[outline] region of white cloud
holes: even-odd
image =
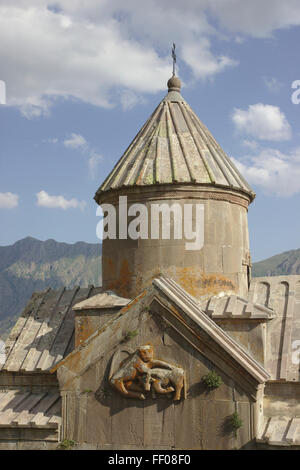
[[[270,36],[274,30],[295,26],[300,24],[300,9],[299,0],[253,0],[249,1],[241,0],[209,0],[209,7],[212,13],[218,18],[221,25],[230,31],[244,34],[259,38]]]
[[[263,77],[263,80],[266,87],[270,92],[274,93],[278,93],[283,86],[283,85],[279,80],[274,77],[271,78]]]
[[[247,2],[243,0],[189,0],[188,6],[181,0],[173,0],[170,9],[170,2],[158,0],[139,1],[107,0],[59,0],[49,5],[47,0],[19,0],[0,0],[0,47],[1,77],[7,84],[7,104],[17,106],[26,118],[36,118],[48,114],[57,99],[73,99],[108,108],[125,100],[119,90],[130,90],[135,95],[157,92],[166,88],[166,82],[171,73],[170,45],[174,39],[178,47],[178,64],[185,64],[195,78],[211,77],[236,64],[236,59],[224,53],[221,40],[226,38],[224,32],[235,41],[242,42],[247,36],[264,37],[271,35],[274,30],[300,24],[300,0],[254,0]],[[211,45],[214,37],[219,39],[217,46]],[[134,106],[134,98],[126,102]]]
[[[242,143],[243,143],[244,146],[249,148],[253,150],[257,149],[258,145],[257,141],[244,139]]]
[[[90,177],[93,179],[95,179],[97,175],[97,172],[98,166],[100,162],[103,158],[102,155],[100,155],[92,151],[90,156],[88,162]]]
[[[85,138],[81,135],[80,134],[72,133],[70,137],[69,138],[64,140],[64,146],[68,148],[78,149],[83,149],[87,147],[87,142]]]
[[[237,44],[243,44],[245,42],[245,38],[241,36],[236,36],[234,40]]]
[[[169,43],[171,37],[180,35],[180,39],[193,34],[197,43],[197,32],[208,34],[215,29],[209,21],[211,17],[218,20],[221,26],[232,32],[259,37],[266,37],[271,35],[274,30],[289,27],[300,24],[300,9],[299,0],[253,0],[249,1],[241,0],[189,0],[188,4],[180,0],[173,0],[171,8],[169,1],[153,0],[148,0],[147,4],[138,0],[131,0],[127,2],[123,0],[102,0],[100,8],[99,0],[88,0],[84,2],[77,0],[63,0],[58,3],[70,14],[84,15],[87,19],[96,18],[101,18],[101,15],[111,15],[117,13],[122,14],[122,21],[126,29],[147,36],[160,36],[163,41],[166,36]]]
[[[18,202],[19,196],[10,192],[5,192],[7,193],[0,193],[0,209],[12,209],[18,206]]]
[[[274,194],[278,196],[291,196],[300,192],[300,147],[287,154],[285,154],[276,149],[266,148],[253,155],[247,155],[240,161],[233,159],[237,167],[249,183],[259,186],[269,194]]]
[[[68,200],[63,196],[59,195],[57,196],[53,196],[49,195],[46,191],[42,190],[36,194],[37,198],[37,205],[42,207],[53,208],[60,208],[64,210],[71,208],[78,208],[83,210],[86,204],[84,201],[79,201],[74,198]]]
[[[146,3],[135,0],[127,2],[105,0],[101,2],[93,0],[82,2],[63,0],[56,3],[60,8],[47,8],[46,0],[32,0],[13,2],[9,0],[1,0],[0,5],[0,58],[3,74],[8,89],[7,104],[19,107],[23,115],[28,118],[37,118],[48,113],[55,100],[71,98],[104,107],[112,106],[120,101],[120,94],[115,91],[125,89],[137,94],[154,93],[166,88],[166,83],[171,74],[170,46],[176,30],[176,40],[179,45],[179,61],[186,62],[196,76],[207,77],[219,72],[235,62],[221,52],[215,56],[212,50],[209,35],[214,34],[214,28],[209,25],[203,8],[193,1],[190,10],[181,2],[173,2],[171,11],[165,3],[157,0],[150,0]],[[15,30],[19,34],[11,34]]]
[[[65,139],[63,143],[65,147],[78,150],[86,157],[88,157],[87,163],[88,161],[89,175],[94,180],[97,175],[97,171],[99,163],[103,157],[95,151],[83,136],[79,134],[73,133],[68,139]]]
[[[38,118],[42,116],[47,116],[50,114],[50,110],[52,103],[50,99],[40,96],[35,96],[26,96],[20,101],[15,101],[15,98],[12,96],[11,104],[15,104],[19,106],[21,114],[27,119],[31,119]]]
[[[238,62],[224,55],[214,56],[210,50],[210,44],[208,40],[203,38],[203,39],[198,41],[196,44],[190,43],[182,46],[182,50],[185,62],[192,68],[194,73],[195,77],[199,78],[201,77],[205,78],[213,75],[220,72],[224,69],[229,66],[233,66],[238,64]]]
[[[291,128],[283,112],[281,112],[279,107],[260,103],[248,106],[248,110],[235,109],[232,115],[232,119],[238,130],[261,140],[274,140],[272,141],[287,140],[291,138]]]
[[[136,106],[138,104],[145,103],[146,100],[144,99],[139,95],[130,90],[122,90],[120,93],[120,102],[123,109],[124,111],[129,110]]]

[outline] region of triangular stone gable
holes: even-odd
[[[51,370],[57,372],[62,398],[62,411],[63,419],[62,438],[90,444],[94,448],[105,449],[175,449],[223,449],[246,446],[255,436],[255,413],[259,403],[260,383],[268,378],[268,373],[202,311],[196,301],[170,279],[160,278],[153,281],[152,286],[144,291],[127,305],[102,327]],[[151,343],[157,359],[182,368],[185,373],[185,385],[179,401],[175,401],[173,392],[159,396],[153,389],[145,393],[145,399],[131,398],[122,395],[109,384],[111,373],[118,369],[123,359],[146,343]],[[222,383],[217,389],[209,391],[203,382],[203,377],[213,370],[221,377]],[[244,424],[236,437],[228,424],[234,411],[238,413]]]
[[[69,384],[74,380],[78,382],[76,386],[72,384],[71,388],[79,386],[79,379],[92,365],[103,357],[113,353],[119,348],[127,344],[134,348],[146,342],[153,342],[153,334],[151,329],[147,330],[147,326],[151,317],[155,317],[155,321],[162,325],[160,354],[163,354],[163,345],[168,346],[168,334],[163,330],[170,331],[174,330],[181,338],[180,342],[186,347],[196,350],[218,368],[234,379],[245,391],[255,399],[256,389],[259,384],[264,382],[270,377],[262,366],[249,355],[246,350],[235,341],[204,313],[195,299],[184,291],[180,286],[170,279],[161,277],[154,280],[151,288],[145,290],[127,305],[110,321],[92,335],[55,367],[52,371],[58,370],[61,388],[68,389]]]
[[[190,333],[186,339],[188,340],[207,357],[209,357],[216,365],[220,364],[226,360],[229,369],[224,369],[229,371],[233,367],[231,373],[239,371],[239,381],[259,384],[264,382],[270,378],[269,374],[260,363],[255,360],[244,348],[210,318],[206,314],[201,308],[199,302],[175,282],[172,279],[161,277],[153,281],[153,285],[157,288],[160,293],[156,298],[156,303],[172,312],[182,326],[182,335],[186,336],[189,329]],[[225,364],[221,365],[224,368]]]

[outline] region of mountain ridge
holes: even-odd
[[[42,241],[29,236],[7,246],[0,246],[0,338],[5,339],[9,329],[13,326],[34,291],[42,291],[48,288],[58,289],[63,286],[71,288],[77,285],[85,287],[91,284],[98,286],[102,284],[101,271],[101,243],[88,243],[81,241],[71,244],[63,242],[58,242],[53,239]],[[294,249],[273,256],[253,264],[252,275],[256,277],[295,274],[300,274],[300,249]]]
[[[252,274],[254,277],[273,276],[281,275],[300,274],[300,249],[292,249],[260,261],[253,264]]]
[[[13,325],[34,291],[41,291],[50,288],[57,289],[63,286],[70,289],[76,285],[86,287],[90,284],[97,286],[101,285],[101,247],[100,243],[95,244],[83,242],[78,242],[71,244],[60,242],[50,239],[43,241],[31,237],[27,237],[7,246],[0,246],[0,338],[5,339],[8,331]]]

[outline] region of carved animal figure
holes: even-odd
[[[147,344],[140,347],[135,353],[130,355],[125,361],[122,361],[117,371],[113,371],[114,359],[112,362],[111,371],[109,377],[109,384],[124,396],[134,398],[145,399],[144,391],[149,391],[152,383],[154,390],[158,393],[163,394],[175,391],[174,399],[179,401],[184,383],[184,373],[183,369],[174,366],[164,361],[154,359],[154,353],[153,346]]]
[[[181,396],[181,392],[185,384],[185,371],[181,368],[174,366],[172,369],[168,369],[154,368],[149,370],[144,376],[145,390],[150,390],[151,384],[152,383],[153,388],[157,393],[161,394],[165,394],[171,392],[175,390],[174,399],[175,401],[180,400]]]
[[[143,393],[145,389],[141,383],[140,378],[144,374],[148,371],[148,367],[141,358],[140,354],[140,349],[127,359],[121,363],[118,370],[109,376],[109,382],[111,386],[124,396],[134,398],[145,399],[145,395]]]

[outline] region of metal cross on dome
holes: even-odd
[[[173,76],[175,76],[175,72],[176,58],[176,54],[175,50],[176,46],[174,42],[173,45],[172,50],[173,66]]]

